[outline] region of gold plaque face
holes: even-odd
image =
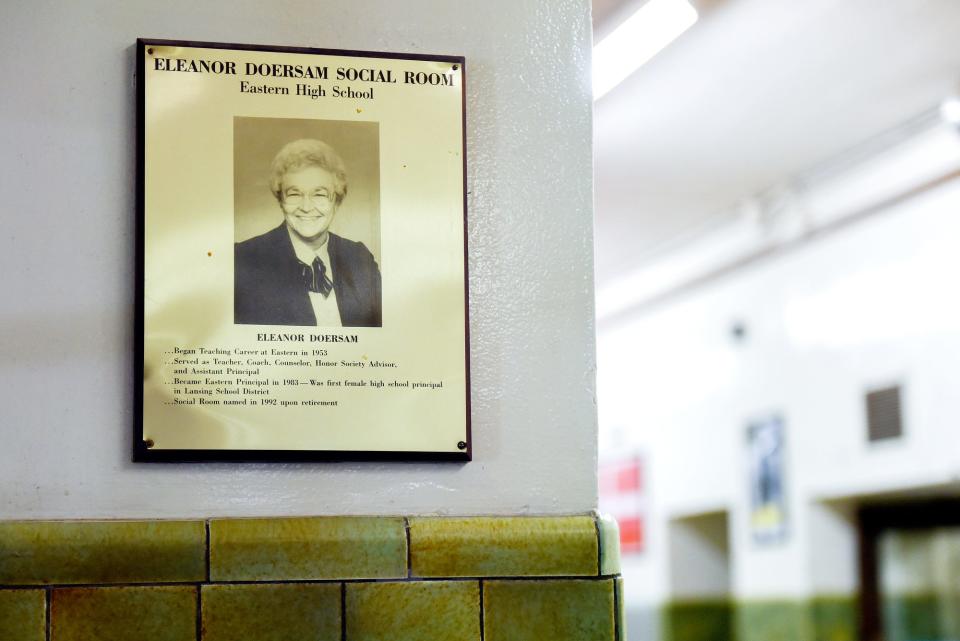
[[[139,121],[138,242],[138,366],[144,378],[138,387],[133,459],[142,461],[251,460],[470,460],[465,180],[464,73],[463,58],[141,40],[137,42]]]

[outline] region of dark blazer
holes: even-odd
[[[309,298],[308,289],[301,276],[301,268],[285,223],[273,230],[235,245],[235,268],[234,323],[241,324],[316,326],[316,319]],[[343,326],[358,326],[381,327],[381,275],[372,254],[362,243],[351,241],[331,233],[327,242],[333,277],[332,281]]]

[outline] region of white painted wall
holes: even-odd
[[[668,524],[670,569],[669,574],[669,589],[673,598],[683,599],[723,598],[730,595],[729,527],[727,514],[723,512],[699,515],[694,517],[674,519]]]
[[[596,506],[591,154],[590,9],[588,0],[451,2],[443,0],[275,1],[148,2],[17,0],[5,3],[0,31],[0,74],[5,79],[0,109],[0,191],[4,196],[0,297],[3,319],[0,353],[0,518],[180,517],[209,515],[582,513]],[[468,464],[135,465],[130,462],[133,385],[134,107],[133,42],[142,37],[465,55],[467,60],[468,166],[474,461]]]
[[[671,519],[725,510],[729,512],[732,595],[738,598],[788,598],[852,592],[856,585],[856,543],[850,502],[868,495],[951,487],[957,492],[960,464],[960,397],[957,393],[957,365],[960,361],[960,298],[957,294],[960,181],[955,179],[870,218],[636,314],[600,326],[598,341],[601,459],[643,451],[649,467],[649,535],[645,554],[624,560],[627,602],[650,604],[678,596],[670,590]],[[745,430],[748,420],[781,411],[786,422],[789,538],[782,544],[760,547],[753,542],[748,526],[749,493]],[[868,444],[863,392],[892,381],[904,382],[905,435],[900,441]],[[732,322],[744,321],[749,331],[745,344],[730,340]],[[960,166],[960,137],[952,134],[953,168]],[[915,169],[901,157],[901,173]],[[823,194],[814,193],[807,201],[808,206]]]

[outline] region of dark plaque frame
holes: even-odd
[[[414,54],[335,49],[138,38],[136,42],[136,177],[135,284],[134,384],[133,462],[185,463],[206,462],[266,462],[271,463],[361,461],[402,461],[469,462],[472,457],[469,309],[468,248],[467,230],[466,93],[465,60],[464,56]],[[459,452],[321,450],[152,449],[152,443],[144,439],[144,367],[145,193],[145,71],[146,51],[150,46],[159,46],[324,55],[443,62],[461,65],[462,138],[464,273],[464,319],[465,381],[466,393],[465,440],[458,443]]]

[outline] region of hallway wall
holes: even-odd
[[[463,514],[584,513],[596,506],[596,436],[591,159],[590,10],[589,1],[449,3],[438,0],[309,3],[304,0],[280,0],[275,3],[173,0],[165,3],[43,0],[7,3],[0,33],[0,65],[5,85],[0,110],[0,190],[6,196],[0,291],[4,329],[0,338],[0,398],[3,404],[0,449],[0,518],[191,517],[317,514]],[[474,461],[468,464],[133,465],[130,461],[133,400],[134,219],[134,41],[138,37],[461,55],[467,60],[467,124]]]

